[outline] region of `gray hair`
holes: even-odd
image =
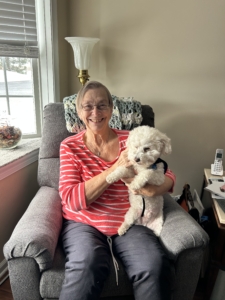
[[[109,102],[109,106],[112,107],[113,107],[113,101],[110,93],[108,89],[102,83],[95,81],[89,81],[82,87],[78,93],[76,101],[76,108],[78,112],[81,108],[81,103],[87,91],[92,90],[90,89],[95,89],[102,88],[106,91]]]

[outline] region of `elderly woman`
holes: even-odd
[[[107,88],[99,82],[88,82],[80,91],[77,97],[76,107],[79,116],[86,126],[86,130],[64,140],[61,145],[60,152],[60,182],[59,189],[61,198],[64,221],[62,233],[62,240],[66,258],[65,278],[59,299],[66,300],[92,300],[99,299],[105,279],[108,276],[112,249],[114,256],[120,258],[132,283],[135,299],[144,300],[170,299],[170,263],[154,233],[149,228],[142,226],[132,226],[124,236],[118,236],[117,231],[122,222],[129,207],[128,189],[131,179],[124,178],[124,182],[119,181],[109,186],[105,178],[120,165],[129,166],[131,165],[127,157],[126,142],[129,132],[110,128],[109,123],[113,108],[112,98]],[[160,186],[147,185],[134,193],[151,196],[160,195],[172,190],[175,179],[174,175],[169,169],[165,175],[165,182]]]

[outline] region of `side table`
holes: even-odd
[[[209,263],[209,268],[207,274],[207,283],[204,300],[209,300],[220,268],[225,267],[225,210],[223,210],[220,204],[219,205],[220,201],[225,201],[225,200],[221,200],[215,199],[211,195],[212,205],[212,216],[211,214],[212,222],[212,234],[210,237],[211,256]],[[209,184],[208,178],[221,178],[225,175],[225,171],[223,176],[217,176],[211,175],[211,169],[204,169],[204,177],[201,195],[201,200],[203,195],[204,191],[204,187]],[[210,193],[206,191],[205,192]]]

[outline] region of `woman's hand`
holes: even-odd
[[[110,184],[106,181],[106,177],[118,167],[121,166],[129,167],[133,164],[128,160],[128,155],[127,150],[123,150],[125,151],[122,151],[118,159],[112,166],[89,180],[85,182],[85,191],[86,201],[87,205],[89,205],[94,201],[99,198],[100,195],[107,189]]]
[[[130,189],[131,192],[136,195],[140,195],[144,196],[153,197],[165,194],[166,193],[172,188],[173,184],[173,180],[170,178],[166,176],[165,175],[165,180],[163,184],[159,186],[147,184],[145,186],[138,190],[132,190]],[[129,184],[131,183],[134,178],[123,178],[122,180],[126,185],[129,189]]]
[[[117,167],[121,166],[130,167],[132,164],[133,163],[128,160],[128,150],[127,149],[123,151],[122,151],[118,159],[112,167],[112,170],[115,170]]]

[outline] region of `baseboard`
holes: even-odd
[[[8,265],[6,260],[4,259],[0,264],[0,285],[7,279],[9,275],[8,272]]]

